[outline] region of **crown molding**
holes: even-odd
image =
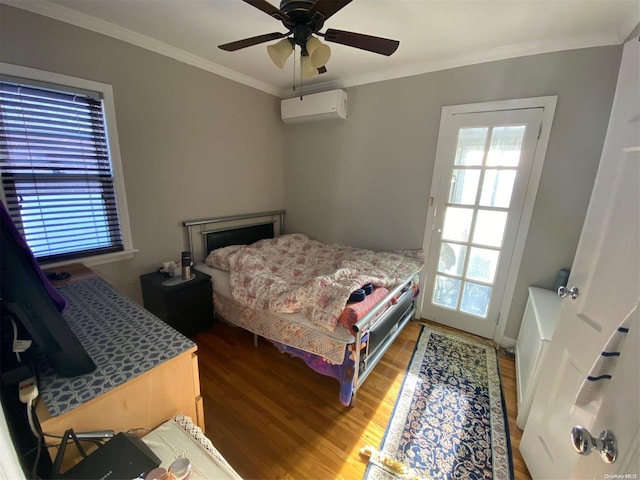
[[[344,88],[384,81],[477,64],[539,54],[593,47],[622,44],[638,24],[638,15],[632,15],[624,19],[613,34],[581,37],[560,41],[541,41],[505,46],[464,55],[389,69],[368,74],[351,76],[343,79],[311,84],[304,87],[304,92],[308,94],[336,88]],[[297,95],[289,89],[282,89],[237,72],[157,40],[111,23],[44,0],[0,0],[1,3],[81,27],[143,48],[281,98]]]
[[[341,82],[347,87],[404,77],[412,76],[455,68],[527,56],[579,49],[602,46],[617,45],[621,43],[617,34],[578,38],[566,41],[557,42],[541,41],[507,46],[476,52],[470,55],[462,55],[444,60],[414,64],[371,74],[355,76],[346,78]]]
[[[279,89],[248,76],[239,73],[215,63],[147,36],[71,9],[42,0],[0,0],[1,3],[67,23],[126,42],[209,72],[257,89],[275,96],[279,96]]]
[[[461,55],[444,60],[419,63],[362,75],[347,77],[338,81],[334,80],[315,84],[303,87],[306,94],[337,88],[345,88],[424,74],[432,72],[497,61],[527,56],[579,49],[603,46],[620,45],[629,33],[624,34],[628,27],[618,29],[616,34],[581,37],[558,42],[548,41],[541,41],[512,45],[476,52],[469,55]],[[296,96],[289,90],[280,91],[281,98]],[[630,31],[634,28],[636,24],[628,21],[633,24]],[[623,34],[625,38],[620,39]]]

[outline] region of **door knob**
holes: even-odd
[[[569,289],[565,286],[561,286],[560,288],[559,286],[557,293],[560,297],[564,298],[568,296],[569,296],[573,299],[574,299],[579,295],[579,291],[578,287],[574,286]]]
[[[579,426],[575,426],[571,432],[571,438],[573,446],[576,452],[581,455],[588,455],[594,450],[599,451],[604,462],[609,464],[615,462],[617,455],[617,444],[615,436],[611,431],[606,430],[602,431],[599,438],[594,438],[586,428]]]

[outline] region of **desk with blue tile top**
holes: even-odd
[[[196,344],[96,276],[88,276],[77,281],[73,281],[57,287],[69,304],[62,314],[98,368],[93,372],[73,378],[63,378],[56,375],[46,361],[40,361],[39,384],[41,398],[35,410],[44,433],[63,436],[65,430],[71,428],[76,432],[104,430],[126,431],[138,428],[141,435],[179,413],[190,416],[200,428],[204,430],[203,406],[200,391]]]

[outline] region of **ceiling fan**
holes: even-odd
[[[303,78],[310,78],[320,73],[326,72],[326,64],[330,57],[331,52],[329,47],[318,40],[316,36],[323,37],[325,41],[344,45],[388,56],[394,53],[399,45],[399,41],[336,29],[327,29],[325,33],[320,32],[326,20],[350,3],[353,0],[282,0],[278,9],[266,0],[242,0],[280,21],[287,30],[286,33],[274,32],[220,45],[219,48],[226,51],[234,51],[278,39],[284,39],[266,48],[272,60],[278,67],[282,68],[296,45],[300,47]]]

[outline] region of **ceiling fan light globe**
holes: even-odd
[[[306,43],[306,48],[312,63],[315,68],[319,68],[327,64],[330,58],[331,54],[331,50],[329,46],[321,42],[315,37],[310,37]]]
[[[303,56],[302,61],[301,70],[302,78],[307,79],[312,78],[318,75],[317,67],[314,66],[309,56]]]
[[[293,51],[293,47],[290,41],[286,38],[272,45],[267,46],[267,50],[270,58],[275,65],[280,68],[283,68],[287,60]]]

